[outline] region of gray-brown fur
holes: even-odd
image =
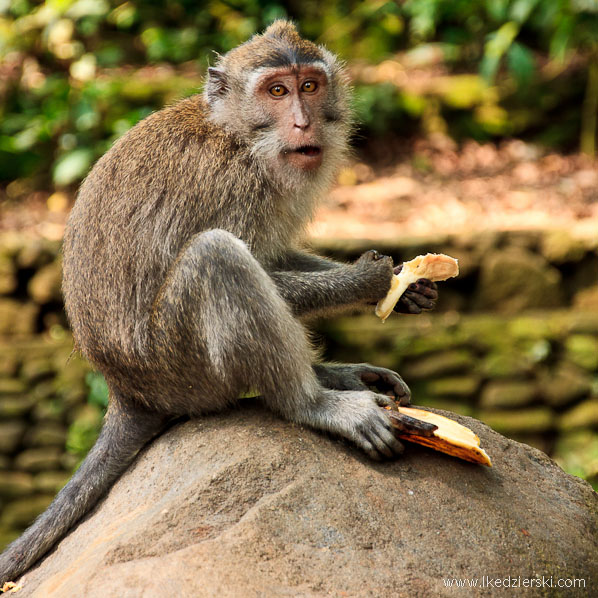
[[[96,164],[83,184],[69,219],[64,242],[64,299],[78,349],[106,378],[110,391],[110,405],[102,433],[84,463],[44,514],[0,556],[0,584],[23,573],[42,556],[86,513],[130,463],[139,449],[155,435],[169,418],[181,415],[196,416],[226,407],[248,389],[258,389],[267,405],[289,419],[349,438],[375,459],[403,451],[382,409],[390,398],[367,389],[371,383],[407,402],[409,391],[396,373],[365,364],[337,366],[319,364],[298,316],[376,302],[387,293],[393,270],[391,259],[369,251],[354,264],[336,263],[300,250],[301,237],[320,193],[327,187],[345,156],[350,125],[346,82],[340,65],[328,51],[300,38],[291,24],[277,21],[271,28],[223,57],[210,75],[205,96],[190,97],[147,118],[132,129]],[[256,68],[280,67],[286,59],[324,65],[328,79],[327,93],[316,114],[305,108],[311,124],[296,135],[312,135],[316,127],[323,155],[320,168],[296,172],[290,165],[272,167],[285,144],[280,126],[247,92],[247,81]]]

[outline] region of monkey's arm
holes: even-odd
[[[318,271],[280,270],[269,271],[269,273],[277,288],[279,293],[291,307],[295,315],[300,316],[319,311],[359,304],[365,305],[377,301],[389,291],[392,274],[392,261],[390,257],[381,255],[374,251],[367,251],[353,264],[335,264],[336,267]]]
[[[286,253],[281,256],[274,265],[273,270],[307,272],[314,272],[334,270],[344,267],[346,265],[332,260],[309,252],[292,249],[289,249]]]

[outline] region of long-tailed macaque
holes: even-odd
[[[292,23],[277,20],[264,32],[221,57],[208,74],[205,91],[151,115],[131,129],[97,163],[83,183],[69,219],[64,241],[64,299],[78,350],[106,377],[111,399],[100,436],[77,472],[35,523],[0,556],[0,584],[21,574],[39,559],[98,501],[144,446],[173,416],[196,416],[225,408],[250,389],[258,389],[264,403],[283,417],[349,439],[373,458],[391,457],[403,451],[383,408],[394,398],[407,404],[410,391],[397,373],[366,364],[336,365],[318,364],[300,317],[342,308],[373,304],[388,293],[393,272],[392,259],[369,250],[353,264],[337,263],[300,249],[302,234],[313,213],[317,198],[327,189],[346,156],[351,123],[346,76],[336,58],[325,49],[301,38]],[[412,313],[433,307],[438,294],[434,284],[420,279],[406,295],[401,308]],[[404,426],[422,434],[431,433],[432,426],[405,419]]]

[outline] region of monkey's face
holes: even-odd
[[[216,67],[209,67],[205,95],[209,109],[209,120],[240,139],[246,145],[266,176],[277,185],[305,196],[319,192],[330,184],[348,152],[348,138],[351,125],[351,111],[348,105],[349,87],[343,68],[334,55],[322,47],[300,38],[293,24],[283,21],[276,21],[261,35],[257,35],[219,59]]]
[[[327,150],[324,132],[325,122],[325,107],[328,97],[328,81],[325,71],[312,65],[283,68],[275,68],[261,69],[255,73],[249,86],[249,91],[253,98],[255,117],[252,128],[258,136],[269,141],[269,158],[274,159],[289,167],[303,171],[314,171],[321,166]]]

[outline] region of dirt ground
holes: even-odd
[[[468,142],[459,147],[445,137],[404,144],[394,160],[392,147],[358,153],[350,165],[340,173],[337,185],[324,200],[309,230],[311,236],[319,239],[336,238],[391,239],[403,236],[419,236],[481,230],[566,229],[580,236],[598,238],[598,161],[584,156],[551,153],[516,139],[499,145]],[[25,231],[35,236],[60,240],[73,197],[72,193],[35,191],[24,194],[17,184],[12,183],[0,195],[0,231],[12,230]]]

